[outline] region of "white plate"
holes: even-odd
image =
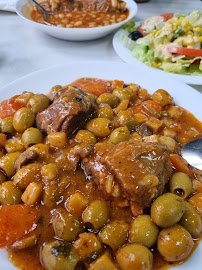
[[[150,69],[155,70],[161,77],[161,74],[165,73],[165,71],[151,67],[148,66],[143,63],[131,55],[131,51],[125,47],[121,44],[120,39],[122,33],[128,33],[124,30],[120,29],[115,34],[113,40],[113,46],[116,52],[119,56],[121,59],[130,64],[133,64],[137,68],[142,67],[149,71],[152,70]],[[185,75],[173,73],[167,73],[171,76],[176,79],[178,79],[186,83],[194,85],[202,85],[202,76],[190,75]]]
[[[160,88],[167,90],[174,98],[175,102],[192,112],[201,122],[202,120],[202,113],[201,109],[202,99],[202,95],[189,86],[180,81],[176,80],[165,74],[159,75],[154,71],[145,69],[140,67],[137,69],[132,65],[115,62],[77,62],[69,64],[57,66],[35,72],[21,78],[0,89],[0,96],[2,101],[14,95],[22,93],[22,91],[28,91],[48,93],[52,86],[58,84],[65,85],[72,82],[78,78],[83,77],[92,77],[112,80],[115,79],[122,80],[128,83],[133,82],[138,84],[147,89],[151,93]],[[183,265],[171,268],[177,270],[189,270],[194,268],[194,270],[201,270],[202,260],[202,242],[200,244],[189,259]],[[6,251],[0,250],[0,269],[5,270],[11,270],[16,269],[8,261]]]
[[[127,3],[126,7],[127,7],[129,11],[129,15],[127,19],[119,23],[114,24],[106,26],[103,26],[91,28],[67,28],[52,26],[50,26],[38,23],[31,20],[30,13],[34,5],[30,0],[17,0],[16,6],[16,10],[17,14],[31,24],[29,25],[32,26],[36,27],[40,30],[50,35],[60,39],[75,41],[80,41],[91,40],[103,37],[111,33],[133,18],[137,12],[137,4],[132,0],[123,0]],[[42,0],[37,0],[38,2],[42,2]]]

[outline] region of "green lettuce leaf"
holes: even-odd
[[[132,51],[131,55],[136,58],[138,59],[147,65],[149,65],[149,67],[154,59],[154,53],[150,50],[148,45],[146,44],[140,44],[136,46]]]

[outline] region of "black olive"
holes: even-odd
[[[138,40],[138,39],[143,37],[142,33],[138,31],[135,31],[131,32],[128,36],[129,38],[135,41]]]

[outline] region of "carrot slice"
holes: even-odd
[[[189,175],[193,175],[192,174],[188,166],[188,163],[183,158],[176,154],[170,154],[170,158],[171,162],[176,169],[178,171],[183,172]]]
[[[86,91],[95,95],[98,96],[102,94],[108,92],[109,94],[112,90],[112,86],[109,83],[109,82],[97,79],[91,78],[83,78],[79,79],[71,84],[78,87],[85,91]]]
[[[144,113],[143,104],[146,103],[150,105],[152,107],[158,112],[162,111],[162,106],[158,103],[152,100],[147,100],[143,102],[142,103],[135,107],[133,112],[136,113]]]
[[[23,107],[21,104],[16,101],[16,99],[18,96],[19,95],[15,96],[7,100],[3,101],[0,105],[0,118],[2,118],[2,119],[7,117],[11,117],[14,116],[15,112],[19,109]]]
[[[38,211],[34,208],[27,205],[19,204],[15,205],[4,205],[0,207],[0,248],[12,245],[15,241],[17,241],[21,239],[27,234],[35,229],[37,225],[37,223],[39,216]]]

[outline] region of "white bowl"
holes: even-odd
[[[16,7],[16,11],[18,15],[27,21],[34,26],[50,35],[60,39],[75,41],[80,41],[91,40],[103,37],[111,33],[133,18],[137,12],[137,4],[133,1],[135,0],[123,0],[127,3],[126,7],[127,7],[129,11],[129,15],[126,20],[123,21],[118,23],[106,26],[103,26],[91,28],[67,28],[52,26],[50,26],[38,23],[31,20],[31,18],[30,14],[32,9],[34,5],[32,1],[28,0],[17,0]],[[38,0],[38,2],[42,2],[42,0]]]

